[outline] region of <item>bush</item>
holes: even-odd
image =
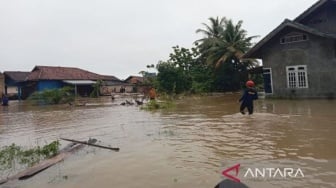
[[[37,163],[41,160],[49,158],[54,156],[58,153],[60,144],[59,141],[54,141],[42,147],[38,146],[37,147],[25,150],[21,147],[14,144],[7,146],[2,147],[0,151],[0,170],[4,170],[9,169],[15,167],[15,164],[26,165],[31,166]]]
[[[160,101],[160,102],[156,100],[150,100],[149,102],[144,105],[146,106],[141,107],[141,109],[148,110],[153,110],[164,109],[168,109],[174,107],[174,103],[170,100],[164,101]]]
[[[35,92],[27,99],[30,101],[32,101],[38,104],[62,104],[67,103],[75,101],[74,100],[73,88],[69,87],[64,87],[60,89],[55,89],[45,90],[41,92]]]
[[[91,99],[92,98],[96,98],[99,97],[100,93],[99,94],[99,90],[102,84],[102,80],[98,80],[94,85],[93,83],[93,90],[90,94]]]

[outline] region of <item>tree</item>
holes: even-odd
[[[157,79],[159,86],[159,90],[169,93],[180,93],[188,91],[191,89],[193,80],[192,75],[192,71],[195,64],[196,55],[194,49],[189,50],[189,49],[177,46],[173,46],[173,52],[169,56],[169,60],[165,62],[162,61],[158,63],[157,67],[158,73]]]
[[[205,37],[195,41],[194,43],[197,47],[197,48],[200,53],[200,58],[207,58],[209,55],[208,51],[211,47],[216,46],[217,46],[217,44],[221,39],[224,31],[226,19],[225,17],[221,18],[218,17],[214,18],[210,17],[208,20],[210,21],[210,25],[205,24],[207,23],[202,23],[202,25],[206,28],[204,29],[198,29],[197,28],[196,33],[200,33],[204,35],[204,36]]]
[[[216,43],[216,45],[211,46],[209,49],[210,55],[208,59],[213,65],[217,68],[222,64],[226,62],[234,62],[243,64],[242,57],[249,49],[252,45],[251,39],[258,37],[256,36],[247,37],[247,31],[242,28],[242,20],[238,21],[237,25],[234,25],[231,19],[223,21],[225,22],[223,31],[220,37]],[[255,65],[256,61],[255,60],[245,61],[247,66],[251,66]]]
[[[158,72],[157,78],[158,88],[160,91],[165,92],[169,94],[178,94],[187,91],[191,88],[191,78],[186,74],[185,73],[182,68],[178,67],[172,63],[170,62],[166,62],[160,61],[157,66]]]
[[[235,90],[239,89],[242,82],[247,80],[247,71],[248,69],[257,65],[257,61],[252,59],[248,60],[242,60],[242,57],[252,45],[251,40],[257,36],[247,37],[247,31],[242,28],[242,21],[240,21],[235,25],[231,19],[227,19],[224,17],[220,19],[218,18],[209,18],[211,24],[210,25],[203,24],[206,29],[198,29],[195,33],[203,33],[205,37],[196,41],[195,43],[201,54],[199,58],[203,59],[207,64],[213,68],[214,72],[214,76],[215,88],[220,91]]]
[[[197,40],[196,42],[206,42],[207,39],[212,38],[216,39],[221,38],[223,32],[225,27],[226,18],[225,17],[221,18],[215,17],[217,18],[215,18],[209,17],[210,25],[205,24],[207,23],[202,23],[202,25],[206,28],[204,29],[198,29],[197,28],[196,33],[201,33],[206,36],[205,37],[205,38]]]
[[[97,82],[91,86],[93,86],[93,89],[91,93],[90,92],[90,97],[95,98],[99,97],[100,93],[100,89],[103,83],[103,81],[101,80],[97,80]]]

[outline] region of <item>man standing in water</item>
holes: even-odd
[[[253,100],[254,100],[258,99],[258,95],[256,89],[254,87],[255,84],[254,83],[252,80],[250,80],[246,82],[246,88],[243,95],[242,96],[239,100],[240,103],[241,101],[240,111],[243,115],[244,114],[246,113],[244,112],[245,108],[247,108],[249,113],[249,115],[253,114]]]
[[[3,93],[1,98],[2,106],[8,106],[8,101],[9,101],[7,96],[4,94]]]
[[[155,87],[151,87],[149,91],[149,96],[150,100],[155,100],[156,96],[156,92],[154,88]]]

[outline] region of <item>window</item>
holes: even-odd
[[[307,70],[307,66],[305,65],[299,65],[295,66],[287,66],[286,68],[287,78],[287,82],[288,88],[308,88]]]
[[[308,40],[308,36],[304,34],[297,34],[295,35],[289,35],[281,38],[280,40],[280,44],[284,44],[296,42],[304,41]]]

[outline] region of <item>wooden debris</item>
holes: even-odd
[[[101,148],[108,149],[116,151],[119,151],[120,149],[121,148],[116,148],[105,146],[99,145],[92,143],[89,141],[90,142],[80,141],[71,139],[63,138],[59,138],[62,140],[73,142],[75,143],[87,145]]]
[[[69,155],[73,152],[83,147],[85,145],[79,144],[69,144],[68,146],[63,149],[55,156],[51,158],[44,160],[43,161],[28,168],[23,171],[19,172],[18,174],[7,177],[6,179],[0,180],[0,185],[9,181],[17,179],[21,180],[26,179],[33,176],[38,173],[61,161],[63,160]]]

